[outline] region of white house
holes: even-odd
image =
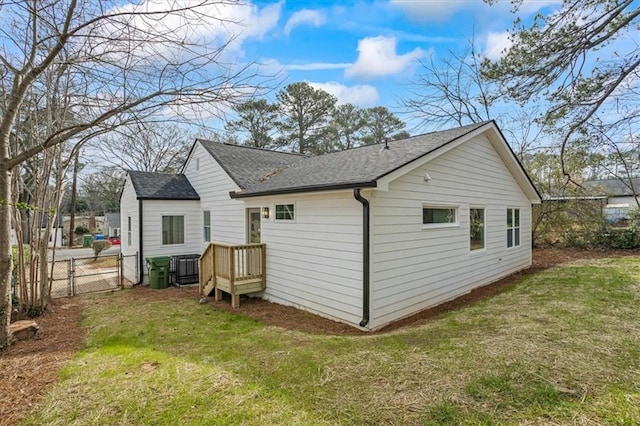
[[[531,265],[531,204],[541,202],[538,193],[494,122],[485,122],[439,132],[314,157],[310,157],[200,140],[196,140],[180,176],[129,173],[122,196],[122,250],[142,252],[142,256],[201,252],[213,241],[237,244],[259,241],[266,244],[266,289],[256,295],[275,302],[290,305],[366,329],[374,329],[456,297]],[[153,188],[139,184],[141,180],[157,183]]]
[[[606,197],[606,204],[603,209],[604,216],[609,222],[616,223],[628,219],[630,210],[638,208],[638,202],[640,195],[640,178],[633,178],[629,179],[608,179],[588,181],[583,183],[583,186],[592,193]]]

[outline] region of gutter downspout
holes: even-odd
[[[139,201],[139,252],[140,253],[139,260],[139,265],[140,271],[138,284],[142,284],[144,277],[144,268],[143,245],[143,200],[141,199],[137,201]]]
[[[362,321],[359,323],[360,327],[364,327],[368,324],[370,317],[370,205],[369,201],[362,196],[360,192],[360,188],[355,188],[353,193],[355,199],[361,203],[363,207],[363,308]]]

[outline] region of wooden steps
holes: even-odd
[[[240,295],[260,292],[266,290],[266,244],[255,244],[233,245],[221,243],[210,243],[201,256],[199,262],[200,294],[207,297],[214,291],[216,300],[221,300],[223,291],[230,294],[232,298],[232,306],[235,308],[239,307],[239,299]]]

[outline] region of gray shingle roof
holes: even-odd
[[[267,177],[265,172],[261,174],[262,179],[253,179],[253,185],[244,186],[242,191],[234,195],[238,197],[264,195],[285,192],[291,192],[346,188],[360,186],[375,186],[376,180],[435,150],[487,124],[483,122],[448,130],[430,133],[401,140],[388,142],[388,149],[384,149],[385,143],[366,146],[338,152],[303,159],[294,163],[289,167]]]
[[[584,182],[582,185],[590,192],[612,196],[630,196],[634,195],[629,185],[628,180],[624,182],[618,179],[608,179],[604,180],[597,180]],[[640,192],[640,178],[632,178],[633,186],[637,193]]]
[[[297,154],[273,151],[250,147],[229,144],[199,139],[199,141],[203,146],[214,158],[240,188],[244,190],[258,183],[261,178],[282,168],[287,167],[301,160],[308,158],[307,156]]]
[[[179,200],[200,200],[199,196],[184,174],[167,174],[154,172],[128,171],[138,199]]]

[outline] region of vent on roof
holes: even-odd
[[[389,149],[388,142],[388,138],[385,138],[384,143],[384,145],[382,149],[384,150],[388,150]]]

